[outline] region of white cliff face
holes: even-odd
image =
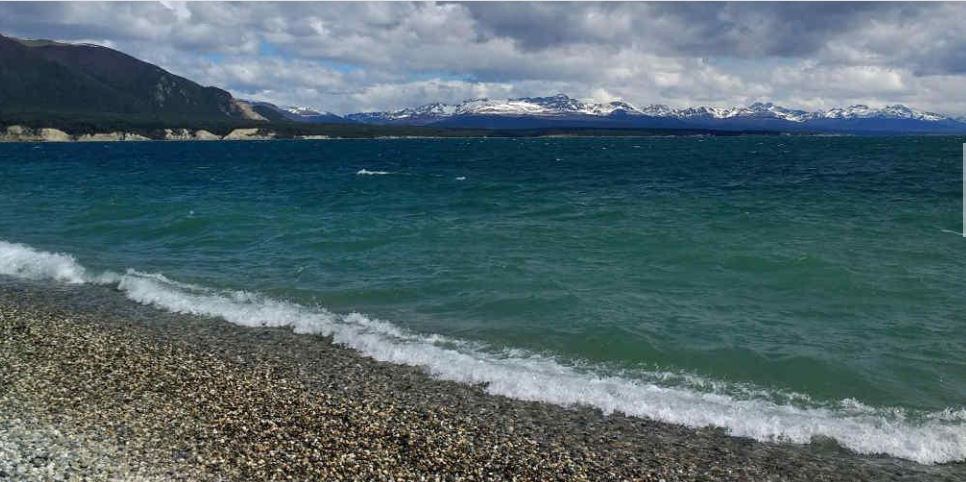
[[[77,141],[82,142],[101,142],[124,141],[147,141],[152,139],[135,133],[116,131],[114,132],[104,133],[84,134],[76,138]]]
[[[0,142],[63,142],[72,140],[70,135],[60,130],[51,128],[43,128],[35,129],[17,125],[12,125],[0,132]]]
[[[87,142],[147,141],[155,140],[141,134],[121,131],[82,134],[75,136],[54,128],[33,128],[17,125],[13,125],[5,128],[0,128],[0,142],[66,142],[70,141]],[[193,131],[185,128],[170,128],[162,130],[157,139],[162,140],[185,141],[207,141],[222,140],[222,137],[206,130],[201,129]],[[254,140],[271,139],[276,136],[275,132],[256,128],[236,129],[223,138],[227,140]]]
[[[604,103],[586,103],[562,94],[548,97],[530,97],[507,99],[470,99],[455,105],[436,103],[394,111],[351,114],[347,117],[367,122],[394,121],[413,119],[442,119],[453,116],[466,115],[553,117],[572,116],[593,116],[604,117],[616,114],[678,119],[733,119],[742,118],[775,119],[790,122],[800,123],[821,119],[905,119],[932,122],[954,120],[939,114],[921,111],[897,104],[880,108],[873,108],[863,105],[855,105],[845,108],[836,108],[825,111],[806,111],[787,108],[770,103],[755,103],[748,106],[723,107],[715,106],[699,106],[677,109],[659,104],[637,107],[627,102],[619,101]]]
[[[71,137],[65,132],[58,129],[50,128],[40,128],[39,133],[40,137],[46,142],[63,142],[70,141]]]
[[[218,140],[222,138],[206,130],[197,130],[192,132],[191,130],[184,128],[179,129],[165,129],[164,132],[163,140],[188,141],[203,140]]]
[[[270,131],[263,132],[258,128],[239,128],[232,131],[221,139],[226,140],[260,140],[271,139],[275,137],[275,133]]]
[[[139,134],[119,131],[104,133],[97,133],[74,136],[55,128],[33,128],[17,125],[13,125],[0,132],[0,141],[11,142],[55,142],[78,141],[86,142],[93,141],[97,142],[114,141],[143,141],[152,139]]]
[[[206,130],[201,130],[195,131],[194,136],[195,140],[209,141],[212,140],[220,140],[221,137]]]
[[[176,140],[180,141],[189,140],[193,140],[193,134],[187,129],[164,129],[164,140]]]

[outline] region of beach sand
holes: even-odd
[[[319,336],[297,335],[286,329],[244,329],[219,320],[168,313],[133,303],[107,287],[33,284],[0,280],[0,480],[118,479],[155,480],[937,480],[966,480],[966,463],[926,466],[893,458],[855,455],[827,441],[804,446],[764,443],[728,436],[718,429],[697,430],[583,408],[567,408],[488,395],[483,387],[434,380],[418,369],[372,361]]]

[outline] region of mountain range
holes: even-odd
[[[544,97],[525,97],[506,99],[471,99],[455,104],[434,103],[392,111],[355,113],[343,116],[304,107],[283,107],[268,102],[240,100],[218,87],[207,87],[116,50],[94,44],[72,44],[46,40],[25,40],[0,35],[0,125],[27,121],[38,125],[92,120],[128,123],[146,123],[156,126],[201,127],[259,123],[295,125],[350,124],[370,129],[380,126],[432,127],[506,131],[516,129],[629,129],[863,133],[966,133],[966,118],[955,118],[898,105],[876,108],[861,105],[818,111],[793,110],[769,103],[755,103],[745,107],[692,107],[678,110],[659,103],[640,107],[621,101],[589,103],[561,94]]]
[[[745,107],[693,107],[676,110],[660,103],[639,107],[626,102],[586,103],[563,94],[547,97],[525,97],[502,100],[482,99],[467,100],[455,105],[436,103],[400,110],[349,114],[344,118],[356,122],[387,125],[430,125],[439,127],[510,128],[586,127],[605,128],[692,128],[730,130],[774,130],[800,132],[966,132],[966,121],[939,114],[917,110],[899,104],[878,108],[861,105],[817,111],[788,109],[771,103],[755,103]]]

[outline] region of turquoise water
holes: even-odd
[[[311,142],[0,144],[0,273],[63,282],[110,283],[134,300],[168,309],[222,317],[243,325],[288,325],[299,331],[322,333],[377,359],[424,366],[438,377],[488,384],[494,393],[564,404],[579,403],[693,426],[720,425],[738,435],[802,443],[821,435],[859,452],[892,454],[926,463],[966,459],[966,243],[961,234],[962,138],[736,137],[732,138],[357,140]]]

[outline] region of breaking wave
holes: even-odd
[[[27,279],[112,285],[136,302],[174,312],[222,318],[234,324],[251,327],[287,327],[298,333],[320,334],[377,360],[421,367],[436,378],[472,384],[485,384],[487,392],[524,400],[546,402],[565,406],[588,405],[609,413],[617,412],[692,427],[718,426],[732,435],[767,441],[807,443],[816,437],[827,437],[856,452],[866,454],[885,454],[928,464],[966,460],[966,408],[916,414],[893,408],[874,408],[849,399],[833,404],[818,404],[802,394],[776,394],[762,390],[743,388],[690,376],[660,372],[612,373],[569,365],[552,357],[516,350],[491,351],[486,346],[435,335],[421,335],[359,313],[339,314],[243,291],[220,290],[174,281],[162,275],[129,270],[122,274],[111,272],[92,274],[69,255],[39,251],[25,245],[0,241],[0,274]]]

